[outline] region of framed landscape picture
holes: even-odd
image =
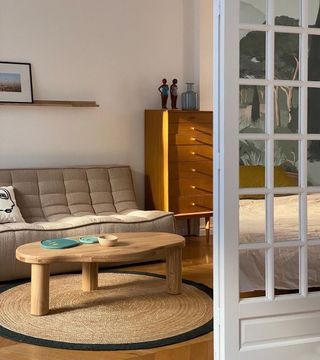
[[[31,63],[7,62],[0,62],[0,102],[13,103],[32,103],[33,101],[32,81],[31,70]]]

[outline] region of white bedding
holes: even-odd
[[[299,231],[299,195],[275,197],[274,223],[274,242],[281,241],[297,240],[300,238]],[[240,200],[240,243],[251,243],[264,242],[266,237],[265,210],[265,201],[257,199],[255,200]],[[265,262],[264,251],[259,250],[251,251],[244,250],[240,252],[240,291],[244,291],[265,290]],[[299,289],[299,253],[297,247],[286,247],[284,248],[275,248],[275,288],[280,289]],[[308,197],[308,240],[316,239],[320,239],[320,194],[310,194]],[[320,247],[310,246],[308,250],[309,266],[308,271],[309,287],[320,286]]]

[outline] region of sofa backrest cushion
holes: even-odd
[[[26,222],[50,221],[58,220],[70,216],[97,215],[107,215],[111,213],[120,212],[129,209],[136,209],[137,207],[130,168],[127,166],[95,166],[97,167],[69,168],[33,169],[16,169],[0,170],[0,186],[13,186],[15,192],[17,203]]]

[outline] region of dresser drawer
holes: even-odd
[[[204,122],[211,123],[212,126],[213,120],[213,116],[212,112],[196,112],[198,111],[191,112],[187,111],[185,112],[181,111],[183,112],[170,112],[169,115],[170,122],[183,122],[190,123],[198,121],[200,122]]]
[[[195,161],[208,160],[212,160],[213,156],[213,151],[211,145],[169,145],[169,161],[177,162],[178,161]]]
[[[183,162],[173,162],[169,163],[169,180],[172,181],[178,179],[185,178],[189,178],[194,181],[200,178],[207,177],[208,181],[212,181],[213,173],[213,163],[210,159],[210,161],[199,161],[196,163],[192,161],[192,162],[187,161]]]
[[[202,175],[203,176],[198,176],[187,178],[182,178],[175,180],[169,182],[169,196],[172,198],[176,196],[195,195],[213,195],[213,179],[209,177]]]
[[[169,207],[170,211],[172,211],[177,214],[184,213],[191,213],[198,212],[213,211],[213,195],[205,195],[203,196],[182,196],[170,197],[169,202]]]
[[[194,121],[189,123],[185,122],[169,122],[169,134],[187,134],[191,135],[196,136],[199,134],[202,134],[212,136],[213,133],[212,128],[212,123]]]
[[[169,137],[169,144],[182,145],[192,145],[201,144],[213,146],[213,140],[212,135],[208,135],[201,133],[197,133],[199,134],[170,134]]]

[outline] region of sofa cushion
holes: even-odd
[[[95,166],[95,167],[53,169],[34,169],[0,170],[0,184],[6,186],[13,186],[16,191],[16,198],[25,221],[31,223],[38,222],[55,221],[68,216],[105,215],[129,209],[136,209],[137,207],[131,174],[131,169],[127,166]]]
[[[95,168],[97,169],[87,169],[86,173],[88,182],[90,189],[90,193],[91,203],[95,214],[100,215],[108,215],[116,211],[113,198],[109,172],[113,169],[106,170],[108,169]],[[133,186],[131,182],[131,187],[133,190]]]
[[[126,167],[118,167],[109,169],[110,182],[112,190],[112,194],[116,211],[119,212],[123,211],[127,209],[137,209],[136,199],[133,187],[132,177],[130,168]]]

